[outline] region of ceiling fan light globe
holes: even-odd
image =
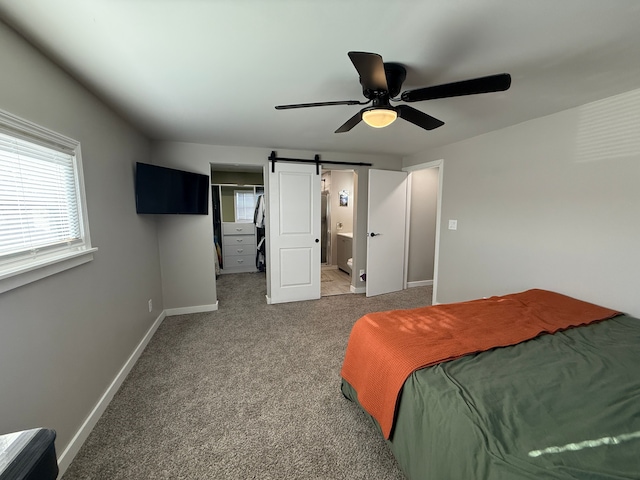
[[[397,114],[395,110],[388,109],[384,108],[374,108],[376,109],[367,110],[362,113],[362,118],[365,123],[372,127],[377,128],[382,128],[387,126],[394,122],[397,118]]]

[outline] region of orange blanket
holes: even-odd
[[[512,345],[531,339],[544,333],[552,333],[575,326],[583,325],[615,316],[618,312],[545,290],[530,290],[522,293],[465,302],[412,309],[367,314],[356,322],[350,336],[341,373],[342,377],[356,390],[359,402],[365,410],[377,420],[386,439],[390,437],[399,393],[406,379],[415,370],[466,355],[498,347]]]

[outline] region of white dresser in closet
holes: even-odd
[[[222,222],[223,252],[223,269],[224,273],[230,273],[253,272],[257,271],[255,263],[256,257],[256,235],[255,226],[251,223],[238,223]]]

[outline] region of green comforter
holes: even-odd
[[[394,428],[389,444],[401,467],[410,479],[443,480],[594,479],[640,479],[640,320],[625,315],[612,319],[550,335],[544,335],[520,344],[468,356],[414,372],[407,380],[402,391]],[[346,397],[357,402],[357,393],[343,380],[342,390]]]

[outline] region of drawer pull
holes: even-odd
[[[235,240],[239,243],[243,242],[243,239],[237,239]]]
[[[244,260],[242,259],[238,259],[237,262],[239,263],[243,263]]]
[[[239,253],[241,253],[245,250],[242,248],[241,248],[237,249],[238,254]]]
[[[240,231],[239,232],[243,231],[243,228],[236,228],[236,231]]]

